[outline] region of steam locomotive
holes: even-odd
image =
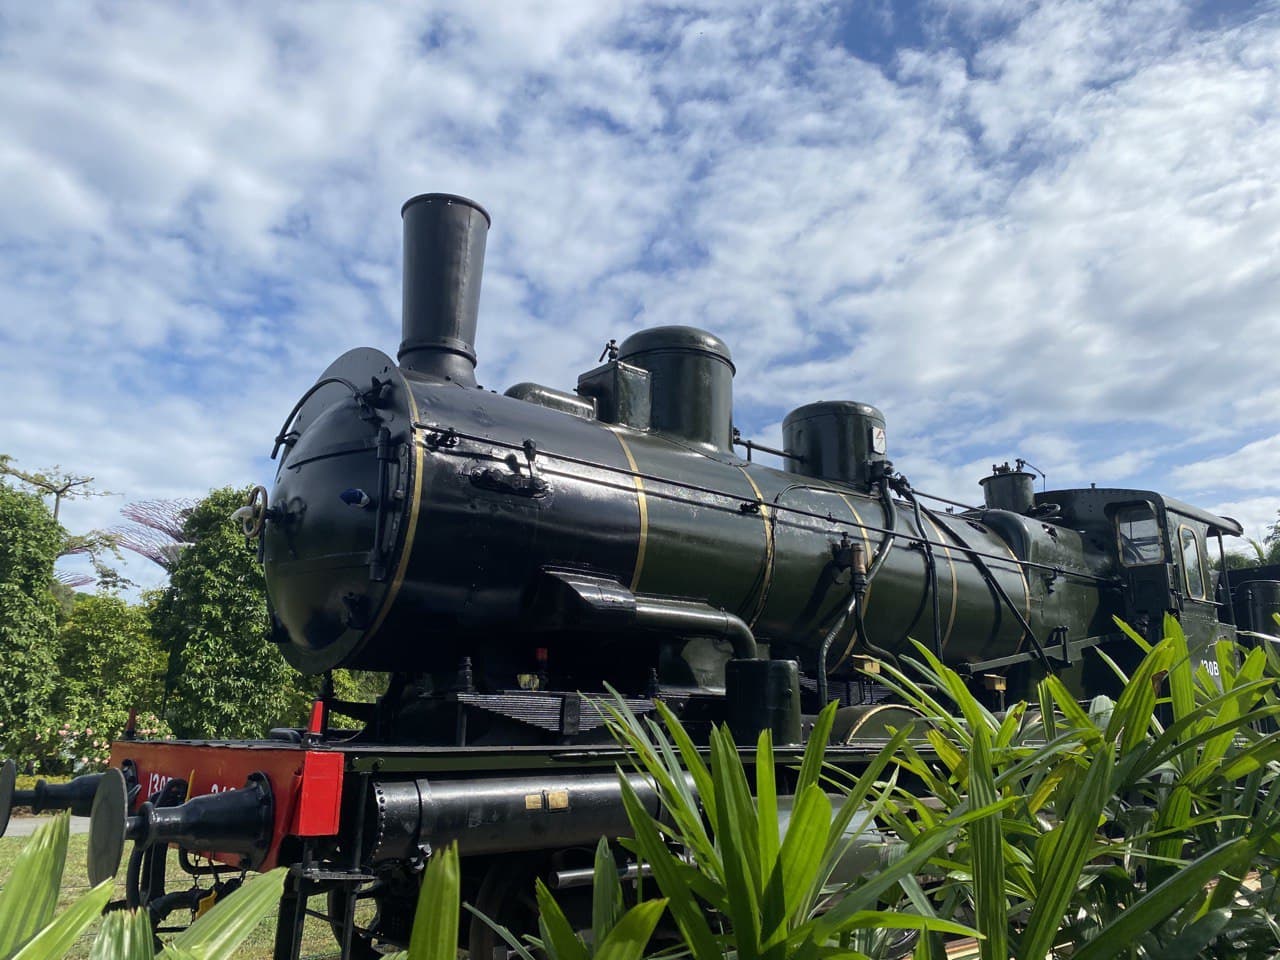
[[[16,805],[92,813],[90,870],[96,880],[118,871],[128,839],[127,898],[157,919],[233,888],[241,870],[291,865],[274,955],[296,959],[309,902],[322,895],[345,958],[407,941],[420,869],[436,848],[458,842],[468,898],[483,912],[517,924],[521,893],[538,874],[563,891],[590,884],[590,850],[598,837],[627,834],[612,746],[591,695],[613,686],[641,716],[665,700],[697,736],[725,722],[745,744],[771,729],[783,763],[805,741],[806,721],[832,699],[841,702],[831,756],[855,767],[907,713],[877,680],[880,668],[921,642],[959,671],[994,709],[1055,672],[1083,697],[1108,690],[1113,678],[1091,647],[1122,662],[1133,653],[1114,617],[1152,633],[1172,611],[1200,652],[1217,636],[1268,643],[1270,613],[1280,610],[1280,569],[1219,577],[1210,561],[1240,524],[1148,490],[1094,488],[1039,492],[1023,461],[994,467],[976,507],[918,492],[890,463],[886,417],[867,403],[823,400],[786,416],[781,450],[743,439],[733,425],[733,356],[719,337],[685,325],[647,328],[609,346],[572,392],[521,382],[500,395],[476,385],[474,340],[489,214],[467,198],[428,193],[404,204],[403,337],[396,360],[368,347],[338,357],[290,411],[274,441],[275,487],[258,489],[237,519],[258,544],[271,602],[273,639],[292,666],[309,675],[344,668],[386,672],[389,686],[375,704],[341,703],[327,682],[306,729],[279,729],[251,742],[115,741],[108,773],[16,792],[11,762],[0,771],[0,818]],[[191,889],[169,893],[165,859],[171,844],[194,879]],[[499,945],[485,925],[473,923],[465,947],[487,959]],[[336,714],[357,719],[357,731],[330,725]],[[636,790],[656,810],[652,789],[637,778]]]

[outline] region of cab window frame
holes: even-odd
[[[1189,600],[1208,601],[1208,580],[1201,539],[1196,530],[1187,523],[1179,523],[1177,527],[1178,535],[1178,552],[1179,564],[1182,569],[1182,578]],[[1185,537],[1190,536],[1191,544],[1195,550],[1200,587],[1198,592],[1193,588],[1186,556],[1187,545]]]
[[[1151,501],[1142,500],[1117,505],[1112,512],[1112,519],[1117,551],[1121,565],[1126,568],[1136,568],[1168,563],[1169,551],[1166,546],[1166,526],[1162,522],[1161,513]],[[1122,532],[1122,525],[1126,523],[1149,521],[1154,527],[1154,545],[1158,550],[1158,556],[1147,557],[1142,554],[1140,546]],[[1125,514],[1135,511],[1144,511],[1147,516],[1126,521]],[[1133,551],[1139,557],[1135,560],[1126,559],[1126,548]]]

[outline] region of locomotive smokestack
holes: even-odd
[[[487,212],[472,200],[448,194],[422,194],[407,201],[402,208],[404,247],[402,339],[397,358],[404,369],[474,387],[476,358],[474,344],[487,231],[491,221]]]

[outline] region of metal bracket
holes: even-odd
[[[424,434],[423,441],[426,446],[434,452],[442,448],[452,448],[458,446],[461,438],[455,428],[427,427]]]
[[[540,499],[546,497],[550,491],[550,487],[545,480],[537,476],[528,476],[513,472],[509,473],[492,467],[477,470],[471,473],[471,482],[482,489],[533,499]]]

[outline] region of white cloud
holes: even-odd
[[[720,332],[738,357],[739,420],[748,431],[777,423],[787,407],[825,396],[869,400],[887,412],[896,462],[923,487],[972,500],[989,462],[1024,454],[1061,482],[1133,483],[1211,502],[1242,488],[1280,505],[1274,465],[1240,488],[1227,451],[1247,451],[1280,428],[1280,388],[1265,356],[1280,329],[1280,199],[1272,164],[1280,149],[1280,16],[1263,12],[1241,26],[1201,31],[1184,5],[1050,2],[1030,6],[973,0],[933,4],[919,44],[880,64],[859,60],[842,43],[838,5],[702,4],[697,9],[613,3],[262,6],[42,5],[6,13],[0,48],[0,376],[8,403],[0,447],[30,466],[54,462],[100,476],[135,499],[263,478],[260,456],[285,410],[331,357],[356,344],[396,350],[399,301],[399,203],[417,191],[439,189],[472,195],[494,213],[478,343],[481,381],[499,387],[526,378],[570,386],[607,340],[643,323],[696,323]],[[96,501],[84,522],[101,523],[111,505]],[[881,9],[885,25],[909,15]]]
[[[1209,508],[1218,514],[1231,517],[1239,521],[1244,528],[1244,536],[1261,544],[1270,533],[1274,525],[1279,521],[1280,502],[1273,496],[1229,501],[1217,504]],[[1239,541],[1228,542],[1228,548],[1234,552],[1251,553],[1247,545]]]
[[[1247,444],[1226,455],[1202,460],[1178,467],[1173,475],[1180,484],[1197,491],[1216,490],[1258,491],[1275,489],[1280,472],[1280,433]]]

